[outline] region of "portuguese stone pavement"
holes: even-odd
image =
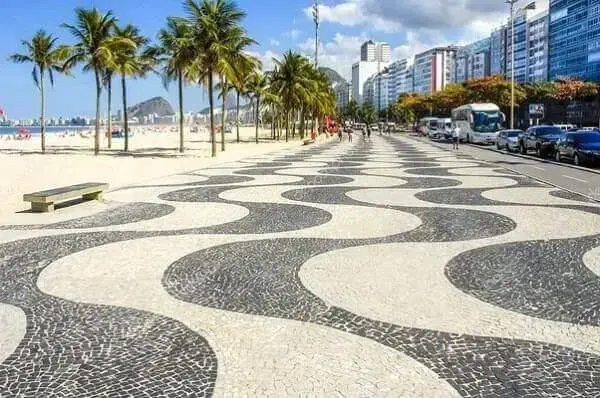
[[[489,164],[404,137],[375,137],[372,142],[332,143],[288,153],[276,153],[109,191],[106,204],[88,202],[43,215],[17,213],[0,227],[0,397],[192,396],[507,397],[600,397],[600,205]]]

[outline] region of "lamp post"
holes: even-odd
[[[514,47],[515,43],[514,18],[515,10],[515,5],[521,0],[505,0],[506,3],[510,5],[510,13],[511,35],[511,107],[510,128],[514,130],[514,119],[515,97],[515,79],[514,75],[515,67],[515,51]],[[518,10],[518,12],[529,10],[533,10],[537,7],[535,1],[533,1]]]
[[[313,6],[313,20],[315,24],[315,68],[319,67],[318,66],[318,56],[319,34],[319,25],[320,21],[319,16],[319,0],[315,0]]]

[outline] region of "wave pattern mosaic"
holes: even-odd
[[[275,153],[107,192],[107,203],[91,205],[80,211],[68,207],[44,216],[17,215],[0,227],[0,396],[46,397],[121,396],[261,396],[584,397],[600,397],[600,205],[477,160],[404,137],[373,137],[373,141],[323,145],[286,153]]]

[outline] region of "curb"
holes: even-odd
[[[587,198],[591,202],[596,203],[600,203],[600,199],[586,194],[569,189],[548,181],[538,177],[533,176],[527,173],[513,169],[504,165],[501,165],[497,167],[508,170],[519,175],[522,175],[550,186],[577,195]],[[407,137],[416,140],[416,141],[428,143],[433,146],[451,152],[451,150],[446,147],[434,142],[422,140],[417,137]],[[485,163],[491,163],[483,159],[476,159]],[[486,148],[497,153],[498,151],[492,148]],[[521,154],[520,157],[527,158]],[[582,168],[583,170],[588,171],[588,169]],[[537,158],[532,158],[535,160],[540,160]],[[555,164],[557,163],[551,162],[545,162]],[[600,172],[596,173],[600,174]]]

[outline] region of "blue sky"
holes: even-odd
[[[505,7],[497,0],[457,0],[453,3],[463,3],[470,11],[454,8],[448,12],[446,0],[322,0],[321,51],[323,64],[334,68],[344,76],[349,78],[351,65],[358,57],[360,43],[369,38],[390,43],[394,49],[394,58],[409,57],[431,45],[455,43],[461,44],[484,36],[505,17]],[[6,60],[10,54],[21,51],[20,40],[30,38],[36,30],[42,28],[58,36],[62,42],[69,43],[72,39],[59,24],[73,20],[75,7],[96,5],[101,10],[113,10],[121,23],[132,23],[138,25],[146,35],[153,39],[164,23],[166,16],[183,14],[180,0],[0,0],[0,104],[10,118],[35,117],[39,112],[39,97],[30,77],[31,66],[25,65],[13,65]],[[251,50],[269,66],[271,58],[290,48],[309,53],[314,49],[314,27],[307,10],[311,6],[312,0],[237,0],[238,5],[249,13],[244,26],[261,45]],[[95,89],[92,75],[76,72],[73,77],[58,77],[54,88],[48,90],[47,116],[93,115],[94,111]],[[175,86],[167,93],[156,76],[143,80],[129,81],[128,96],[130,105],[158,95],[166,96],[175,107],[176,97]],[[206,92],[197,87],[187,87],[184,100],[186,111],[199,110],[207,104]],[[114,109],[120,109],[120,88],[114,92]],[[449,12],[456,12],[456,18],[452,17]]]

